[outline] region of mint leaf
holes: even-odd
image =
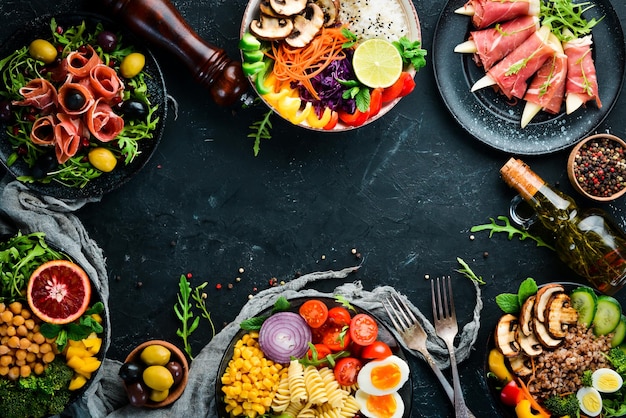
[[[520,307],[519,302],[518,295],[510,293],[503,293],[498,295],[497,295],[495,299],[497,304],[503,312],[513,314],[519,312]]]
[[[284,311],[288,310],[291,306],[289,302],[284,296],[280,296],[276,301],[273,306],[272,313],[275,313]]]
[[[537,293],[538,287],[534,279],[530,278],[526,278],[520,285],[518,291],[518,302],[520,307],[528,297],[533,295]]]
[[[252,331],[259,330],[261,327],[263,323],[268,317],[266,316],[257,316],[259,317],[255,317],[247,319],[242,321],[239,328],[243,329],[247,331]]]

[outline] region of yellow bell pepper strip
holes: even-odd
[[[318,117],[315,111],[310,112],[307,118],[307,122],[309,126],[313,128],[320,129],[324,128],[330,121],[332,117],[332,111],[330,108],[326,107],[321,117]]]
[[[291,89],[287,87],[283,87],[276,91],[272,91],[262,96],[267,102],[269,104],[276,109],[278,107],[278,103],[285,97],[291,94]]]
[[[489,371],[493,373],[498,379],[504,383],[507,383],[514,379],[506,364],[504,355],[497,348],[493,348],[489,353],[488,358],[488,363]]]
[[[551,415],[540,412],[536,413],[536,414],[532,412],[531,407],[531,402],[527,399],[523,399],[516,405],[515,410],[517,418],[534,418],[532,417],[541,418],[549,418]]]
[[[303,110],[301,109],[302,101],[299,97],[295,97],[288,95],[281,98],[278,102],[276,108],[281,116],[296,125],[301,123],[305,120],[312,109],[312,104],[308,101]]]
[[[523,392],[525,396],[524,400],[520,401],[516,407],[516,412],[521,403],[527,400],[529,404],[528,407],[529,413],[531,413],[530,408],[531,406],[538,414],[528,415],[522,416],[518,415],[518,418],[534,417],[550,418],[551,414],[542,407],[532,395],[530,391],[524,381],[520,379],[515,379],[518,383],[520,388]],[[527,406],[523,406],[521,410],[525,410]]]

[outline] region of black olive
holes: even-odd
[[[119,370],[118,375],[127,383],[136,382],[141,378],[143,370],[141,366],[136,363],[131,362],[127,362],[122,365]]]
[[[129,99],[124,102],[121,107],[122,112],[126,119],[130,120],[134,120],[145,119],[148,114],[148,106],[142,101],[135,99]]]
[[[102,31],[97,37],[97,44],[101,47],[104,52],[112,52],[117,45],[117,36],[113,32],[107,31]]]
[[[50,152],[43,154],[37,159],[35,164],[32,169],[32,177],[36,179],[40,179],[45,177],[50,172],[55,170],[58,166],[58,162],[54,153]]]
[[[11,105],[10,101],[6,100],[2,100],[1,102],[0,100],[0,122],[4,122],[8,123],[12,122],[13,118],[12,108]]]
[[[74,89],[70,89],[67,93],[65,97],[65,107],[69,110],[80,110],[84,105],[87,99],[78,90]]]
[[[175,385],[179,384],[183,377],[183,370],[182,366],[179,362],[173,361],[171,361],[167,363],[165,367],[169,370],[173,377],[174,381],[174,385]]]
[[[129,401],[131,405],[139,407],[145,405],[148,399],[148,392],[142,383],[138,381],[139,382],[134,382],[126,385],[126,390]]]

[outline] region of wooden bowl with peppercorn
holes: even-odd
[[[604,133],[590,136],[584,139],[573,148],[568,159],[567,170],[570,181],[574,188],[584,196],[594,201],[605,202],[615,200],[626,193],[626,142],[613,135]]]

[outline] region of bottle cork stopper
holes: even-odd
[[[504,181],[511,187],[517,190],[524,199],[528,199],[535,195],[536,192],[546,183],[536,174],[522,161],[511,157],[504,166],[499,170]]]

